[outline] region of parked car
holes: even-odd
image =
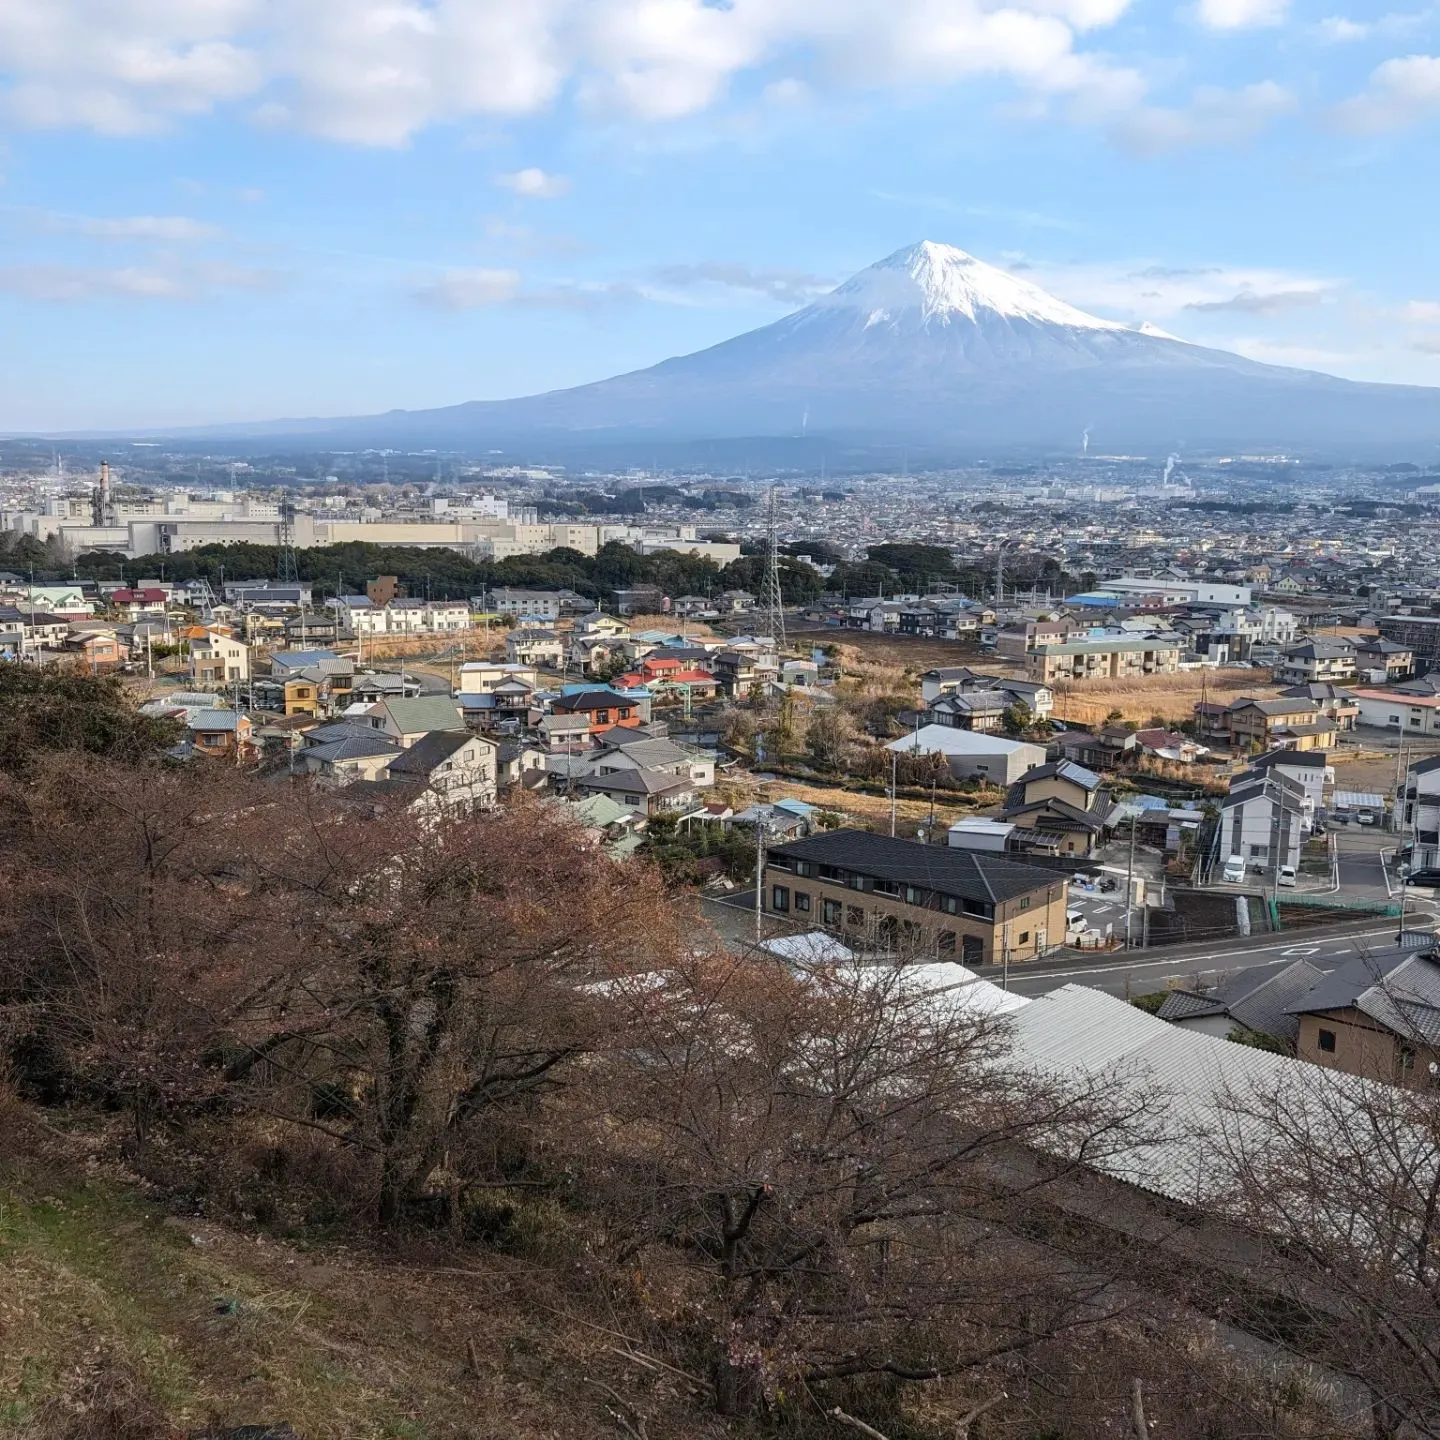
[[[1244,882],[1246,871],[1244,856],[1232,855],[1226,860],[1222,873],[1222,879],[1223,883],[1239,884]]]
[[[1366,826],[1373,826],[1379,823],[1379,817],[1374,810],[1367,808],[1361,808],[1356,811],[1355,817],[1357,825]]]
[[[1280,866],[1277,878],[1277,886],[1285,888],[1294,888],[1297,884],[1297,874],[1295,866],[1287,865]]]
[[[1076,933],[1083,933],[1088,927],[1088,922],[1083,913],[1077,909],[1069,909],[1066,915],[1066,926],[1067,932]]]
[[[1429,888],[1440,888],[1440,867],[1421,867],[1408,874],[1404,879],[1407,885]]]

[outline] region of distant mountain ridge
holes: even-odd
[[[1269,365],[1176,339],[1150,325],[1135,328],[1088,314],[1032,284],[945,244],[923,242],[886,257],[795,314],[702,351],[599,382],[528,397],[344,420],[216,428],[210,434],[330,437],[372,445],[579,447],[813,436],[854,444],[919,445],[960,454],[997,449],[1077,450],[1087,429],[1096,448],[1162,451],[1176,447],[1352,451],[1440,444],[1440,389],[1354,382],[1314,372]]]

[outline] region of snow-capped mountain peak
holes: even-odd
[[[961,317],[974,323],[996,315],[1007,320],[1086,330],[1122,330],[1127,327],[1086,313],[1022,279],[946,244],[927,241],[898,251],[855,275],[818,303],[820,308],[857,310],[865,314],[867,324],[895,324],[907,319],[946,325]]]

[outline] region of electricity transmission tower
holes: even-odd
[[[778,525],[776,509],[777,501],[777,488],[772,485],[769,491],[767,514],[767,554],[760,592],[758,608],[769,634],[773,638],[778,652],[784,650],[786,642],[783,597],[780,581]]]
[[[296,510],[293,500],[288,497],[281,501],[279,509],[277,579],[282,583],[298,584],[298,567],[294,542],[294,525]]]

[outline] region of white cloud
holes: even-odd
[[[1422,28],[1436,16],[1436,9],[1430,9],[1412,12],[1392,12],[1371,20],[1358,20],[1342,16],[1332,16],[1321,19],[1315,27],[1315,32],[1322,41],[1333,44],[1355,43],[1375,39],[1399,37],[1410,34]]]
[[[0,269],[0,289],[32,299],[55,302],[75,302],[101,298],[118,298],[177,301],[194,300],[225,292],[258,292],[274,289],[280,279],[273,272],[225,265],[183,266],[151,265],[110,268],[51,265],[12,266]]]
[[[1227,31],[1276,26],[1285,20],[1289,7],[1289,0],[1199,0],[1196,13],[1202,25],[1214,30]]]
[[[113,241],[151,241],[163,243],[192,243],[216,238],[222,233],[217,227],[182,216],[139,216],[135,217],[78,217],[72,224],[77,232],[94,238]]]
[[[1440,56],[1412,55],[1385,61],[1373,71],[1365,91],[1336,107],[1334,117],[1343,128],[1368,133],[1399,129],[1440,114]]]
[[[1091,112],[1137,101],[1144,84],[1134,72],[1076,48],[1078,35],[1114,24],[1134,0],[802,0],[409,0],[0,0],[0,113],[31,126],[81,126],[109,133],[144,132],[177,117],[241,102],[260,120],[355,144],[401,146],[427,126],[469,119],[537,114],[573,92],[582,102],[654,121],[693,115],[721,100],[737,77],[783,66],[765,98],[791,102],[807,93],[794,68],[814,73],[814,83],[908,87],[998,76],[1039,97],[1072,96]]]
[[[1025,261],[1011,267],[1026,278],[1079,307],[1131,322],[1231,311],[1270,314],[1310,308],[1343,289],[1338,281],[1261,268],[1224,265],[1177,267],[1136,261],[1111,264],[1064,265]]]
[[[552,199],[565,195],[571,189],[568,177],[550,174],[536,166],[497,176],[496,183],[523,198]]]
[[[521,275],[516,270],[476,269],[451,269],[433,281],[418,288],[414,296],[423,303],[444,310],[461,311],[504,304],[515,300],[521,289]]]
[[[685,292],[694,290],[757,296],[789,307],[805,305],[834,287],[836,281],[804,272],[785,269],[759,269],[738,263],[717,261],[656,267],[649,276],[661,285]]]
[[[1231,91],[1206,86],[1196,90],[1188,107],[1180,108],[1142,106],[1122,116],[1113,127],[1114,135],[1125,147],[1139,154],[1155,154],[1187,146],[1238,143],[1252,138],[1278,118],[1295,109],[1296,101],[1291,92],[1274,82],[1266,81]]]
[[[1431,323],[1440,322],[1440,302],[1430,301],[1411,301],[1401,310],[1402,318],[1411,323]]]

